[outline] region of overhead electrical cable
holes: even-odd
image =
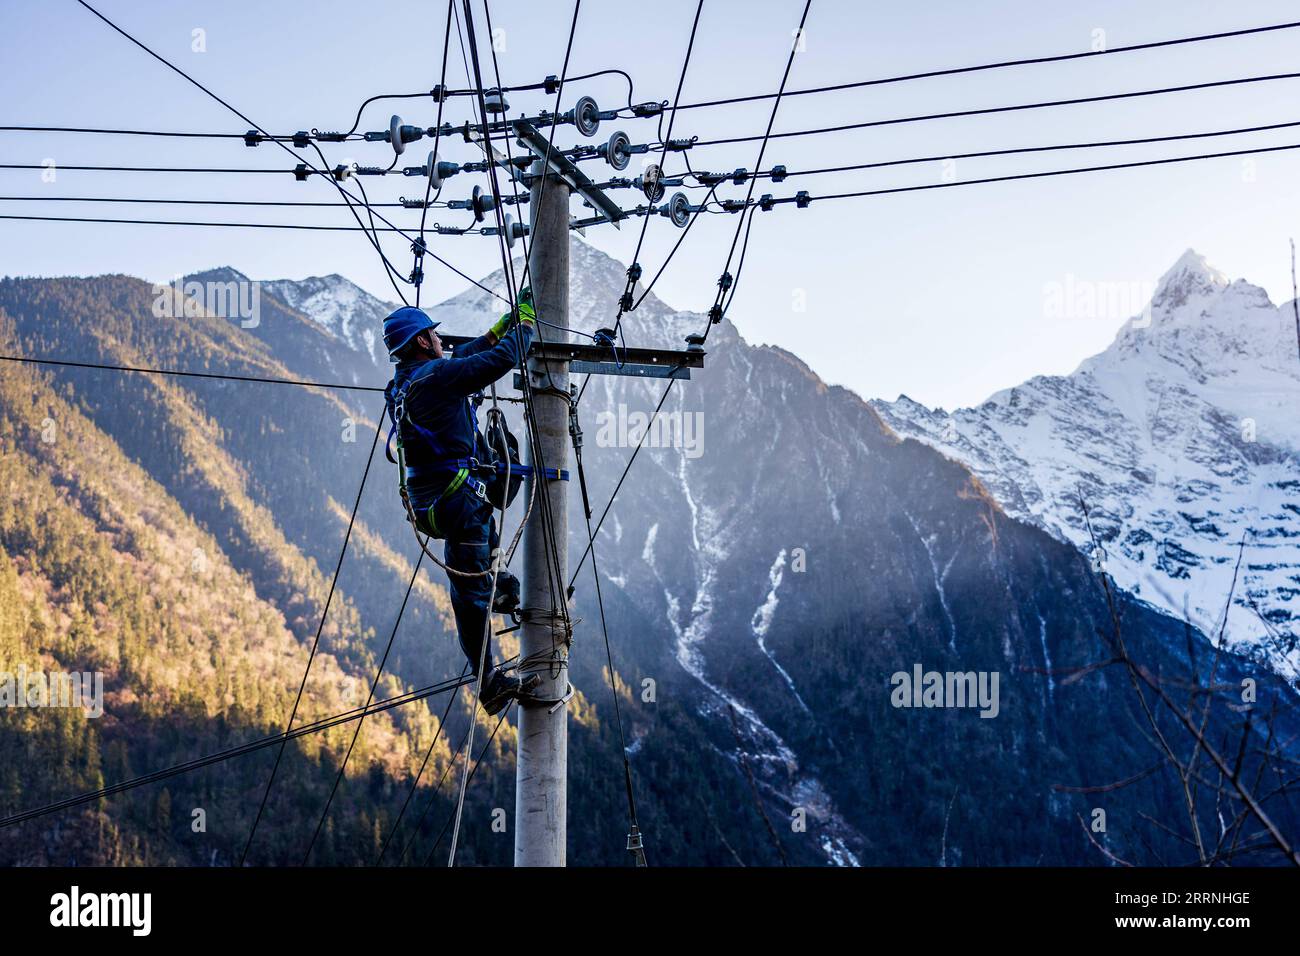
[[[415,583],[419,575],[424,556],[423,551],[416,559],[410,579],[396,617],[388,640],[370,686],[364,707],[368,708],[373,700],[390,654]],[[312,851],[328,818],[332,803],[344,776],[346,768],[357,742],[364,720],[364,716],[355,722],[352,737],[337,772],[317,825],[303,857],[303,866],[308,865]]]
[[[53,803],[12,814],[0,819],[0,829],[18,825],[43,816],[95,802],[109,796],[178,776],[274,746],[288,740],[294,740],[372,715],[384,712],[449,691],[456,691],[468,681],[462,676],[374,703],[366,708],[357,708],[299,725],[288,732],[270,735],[227,749],[132,778],[123,782],[76,795]]]
[[[296,717],[319,645],[321,636],[336,589],[370,470],[383,426],[383,411],[377,419],[375,434],[355,500],[318,625],[295,699],[285,729],[285,737],[277,752],[275,761],[246,842],[239,860],[239,866],[243,867],[263,815],[288,741],[288,734]]]
[[[827,93],[932,78],[959,75],[1006,68],[1100,58],[1112,55],[1262,34],[1300,28],[1300,21],[1291,21],[1257,27],[1120,46],[1103,49],[998,61],[963,67],[944,68],[880,78],[840,83],[786,91],[783,95],[790,97]],[[771,99],[778,94],[765,93],[684,104],[674,108],[681,110],[695,109]]]
[[[124,38],[229,110],[263,136],[269,136],[264,129],[224,99],[123,29],[96,9],[86,0],[75,1]],[[349,210],[356,214],[351,208],[351,201],[357,200],[337,182],[329,180],[348,203]],[[272,139],[274,143],[301,163],[304,158],[283,142]],[[378,218],[409,241],[411,236],[380,214]],[[497,295],[471,278],[473,284],[491,295]],[[449,268],[453,268],[443,259],[430,253],[434,259]],[[304,164],[315,172],[323,173],[309,163]],[[324,159],[317,146],[316,153]],[[464,278],[464,273],[454,270]]]
[[[1300,78],[1300,72],[1263,75],[1110,94],[1060,99],[1019,104],[940,112],[850,123],[815,128],[758,135],[747,135],[694,141],[693,148],[767,140],[792,138],[947,119],[989,115],[1123,100],[1160,95]]]

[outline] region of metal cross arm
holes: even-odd
[[[591,343],[534,342],[530,346],[528,355],[550,361],[570,362],[572,371],[595,374],[612,374],[637,377],[670,378],[690,379],[690,368],[703,369],[706,352],[699,349],[676,350],[599,345]],[[470,336],[440,335],[440,341],[454,349],[473,340]]]
[[[587,175],[580,170],[577,164],[552,147],[547,138],[526,120],[515,120],[512,124],[519,141],[539,159],[545,162],[550,172],[557,176],[601,213],[605,220],[620,228],[618,221],[626,216],[618,204],[604,194]]]

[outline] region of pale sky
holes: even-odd
[[[1291,298],[1288,238],[1296,229],[1300,156],[1290,152],[1170,166],[834,202],[757,214],[741,287],[730,316],[748,340],[789,347],[826,379],[872,397],[909,396],[951,409],[1041,373],[1064,373],[1106,345],[1126,315],[1053,314],[1049,291],[1066,283],[1150,284],[1190,246],[1227,274],[1263,285],[1276,302]],[[438,81],[445,4],[438,2],[267,4],[100,0],[101,10],[272,132],[348,128],[361,100],[376,93],[425,91]],[[1295,20],[1294,2],[1182,0],[893,4],[814,0],[803,52],[796,56],[790,88],[1089,49],[1100,29],[1109,47]],[[111,31],[72,0],[9,0],[0,15],[1,125],[67,125],[240,132],[244,123]],[[1189,133],[1300,120],[1299,78],[1092,105],[912,124],[771,142],[763,164],[802,168],[1023,146]],[[1195,45],[788,99],[781,105],[776,131],[1296,71],[1300,29]],[[119,271],[156,280],[227,263],[257,279],[342,273],[386,300],[394,297],[373,251],[360,234],[0,221],[0,272],[11,275],[88,275]],[[705,1],[684,100],[775,91],[803,0]],[[619,66],[634,75],[637,101],[674,96],[695,0],[630,5],[588,0],[581,10],[570,75]],[[272,144],[249,150],[241,142],[0,132],[3,163],[284,167],[292,161]],[[33,171],[0,170],[0,195],[332,200],[331,186],[279,176],[109,174],[63,170],[52,184]],[[491,5],[504,84],[527,84],[560,71],[571,6],[496,0]],[[1298,129],[1189,142],[959,161],[957,180],[1297,142]],[[346,210],[6,202],[3,213],[346,224]],[[707,310],[737,220],[708,215],[696,226],[656,290],[675,308]],[[929,164],[759,183],[756,194],[828,193],[942,181],[942,164]],[[683,111],[673,135],[709,137],[762,133],[771,103]],[[500,261],[495,238],[434,238],[432,248],[471,275],[485,275]],[[696,169],[754,168],[757,142],[693,150]],[[435,108],[425,99],[374,104],[361,129],[383,129],[394,110],[418,125],[433,125]],[[623,261],[630,257],[640,222],[588,230],[588,240]],[[608,76],[565,91],[564,110],[583,92],[610,109],[626,101],[623,81]],[[388,165],[386,143],[323,145],[329,161]],[[640,259],[653,275],[678,234],[665,219],[654,219]],[[454,295],[465,283],[430,261],[426,267],[426,302]],[[364,181],[374,201],[415,194],[415,180],[392,176]],[[637,143],[655,139],[653,120],[604,123],[594,142],[623,127]],[[516,94],[511,113],[551,106],[541,94]],[[482,176],[451,179],[442,198],[463,198]],[[402,269],[410,268],[406,241],[389,237],[385,247]],[[451,100],[446,119],[469,119],[468,100]],[[448,143],[444,158],[466,161],[473,147]],[[464,86],[464,68],[453,54],[447,83]],[[384,210],[401,225],[415,225],[419,212]],[[415,143],[401,164],[419,164],[429,146]],[[430,217],[463,225],[468,215],[437,209]],[[192,50],[193,30],[203,29],[206,51]],[[560,145],[580,142],[572,128],[561,128]],[[719,194],[743,198],[743,186]]]

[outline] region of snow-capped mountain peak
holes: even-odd
[[[1190,298],[1211,295],[1230,284],[1228,278],[1221,272],[1209,264],[1207,260],[1193,249],[1188,248],[1161,278],[1157,284],[1154,304],[1166,311],[1182,307]]]
[[[279,279],[261,282],[263,288],[290,306],[317,322],[355,350],[368,354],[378,365],[386,364],[386,355],[382,346],[382,321],[396,307],[372,295],[341,275],[333,274],[325,276],[313,276],[300,280]]]
[[[1228,642],[1270,660],[1284,675],[1300,676],[1296,631],[1300,623],[1300,360],[1292,305],[1274,306],[1264,290],[1243,280],[1232,281],[1189,248],[1160,279],[1148,308],[1125,323],[1110,347],[1087,360],[1070,376],[1042,376],[998,393],[978,407],[948,413],[906,400],[873,403],[891,427],[969,465],[1008,511],[1089,552],[1093,545],[1079,503],[1082,493],[1104,547],[1107,568],[1119,585],[1178,618],[1186,617],[1207,635],[1218,635],[1230,591],[1234,595],[1225,632]],[[1243,539],[1245,547],[1239,576],[1235,564]]]

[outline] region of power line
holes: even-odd
[[[323,225],[292,223],[268,223],[142,219],[99,217],[86,217],[19,215],[4,214],[0,219],[10,220],[141,225],[187,226],[227,228],[273,229],[317,231],[372,232],[367,226]],[[395,227],[379,227],[374,231],[390,233],[403,231]]]
[[[1258,27],[1115,47],[1108,49],[1007,60],[963,67],[947,68],[881,78],[786,91],[785,96],[801,96],[890,84],[921,79],[966,74],[1010,67],[1061,62],[1231,38],[1299,28],[1300,20]],[[776,94],[765,93],[705,101],[678,106],[673,109],[685,110],[755,101],[773,98]]]
[[[588,546],[580,557],[569,581],[569,588],[573,587],[587,557],[592,551],[594,544],[594,535],[598,534],[631,468],[645,443],[656,418],[663,406],[677,379],[671,377],[654,410],[650,415],[646,428],[642,433],[637,445],[633,450],[614,489],[605,506],[592,534],[589,538]]]
[[[35,132],[143,136],[154,137],[204,139],[246,139],[244,133],[173,131],[87,127],[55,126],[0,126],[0,132]],[[276,136],[272,135],[265,135],[265,141],[294,141],[295,137],[291,135]]]
[[[1088,173],[1165,165],[1222,158],[1273,153],[1300,149],[1300,143],[1294,144],[1186,156],[1035,172],[940,183],[847,192],[817,196],[810,195],[781,197],[767,201],[772,205],[792,203],[797,204],[948,188]]]
[[[383,413],[381,412],[358,491],[318,626],[295,700],[285,730],[286,736],[279,749],[260,804],[238,864],[243,866],[264,811],[281,762],[288,739],[287,735],[294,721],[320,641],[321,635],[336,588],[372,463],[383,424]]]
[[[127,32],[97,10],[85,0],[77,0],[78,3],[120,35],[219,103],[264,136],[269,136],[262,127],[254,122],[224,99]],[[490,295],[496,296],[497,294],[453,267],[442,258],[430,253],[435,260],[451,269]],[[360,220],[351,208],[350,201],[356,199],[337,182],[329,180],[349,204],[349,209],[360,226]],[[284,143],[277,140],[270,140],[297,160],[302,162],[304,158]],[[380,214],[378,218],[409,241],[411,237]],[[313,141],[313,145],[324,166],[328,166],[318,146]],[[376,240],[371,240],[377,251],[391,270]],[[309,163],[303,163],[319,175],[323,173]]]
[[[636,807],[632,777],[626,739],[622,720],[616,672],[608,630],[594,540],[591,512],[586,494],[586,482],[583,476],[582,449],[575,408],[573,423],[570,433],[576,464],[582,483],[583,509],[593,569],[593,578],[607,662],[607,667],[624,772],[624,784],[629,816],[628,850],[634,853],[638,865],[645,866],[646,862]]]
[[[466,782],[472,780],[502,725],[518,702],[512,700],[499,717],[492,733],[467,773]],[[458,814],[453,813],[444,824],[436,840],[426,857],[424,863],[425,867],[429,865],[443,838],[454,819],[458,819]],[[473,718],[471,714],[471,729],[473,725]]]
[[[423,549],[416,562],[382,657],[376,669],[364,707],[369,707],[382,676],[423,561],[424,556]],[[340,784],[360,733],[364,720],[364,716],[355,723],[352,737],[339,768],[314,833],[304,854],[303,861],[304,867],[309,863],[312,851],[328,817],[331,806]]]
[[[516,283],[512,258],[505,240],[505,223],[496,163],[492,161],[492,137],[487,125],[485,104],[480,96],[484,128],[484,153],[489,161],[488,170],[493,193],[503,271],[512,299],[516,298],[516,288],[530,283],[531,261],[528,236],[521,237],[524,266],[523,283]],[[559,607],[566,634],[571,634],[572,625],[566,602],[562,600],[559,549],[554,531],[555,521],[549,494],[540,494],[539,527],[547,542],[546,569],[552,604]],[[540,158],[544,168],[549,166],[559,119],[559,108],[566,83],[582,0],[575,0],[561,71],[555,86],[555,107],[547,140],[546,154]],[[524,408],[529,445],[535,462],[545,471],[546,463],[533,409],[532,385],[526,366],[526,357],[520,354],[519,371],[524,393]],[[538,309],[537,337],[540,344],[546,345],[541,326],[555,327],[540,314],[542,310]],[[543,176],[538,187],[538,208],[543,203],[550,180],[550,176]],[[495,47],[490,47],[496,81],[500,86],[500,74]],[[505,139],[507,160],[513,166],[513,153],[508,135]],[[510,182],[513,196],[518,200],[518,179],[512,175]],[[477,49],[473,45],[475,70],[482,88]],[[490,5],[484,0],[485,18],[491,31]],[[555,386],[548,364],[544,364],[549,385]],[[466,61],[466,76],[469,83],[469,65]],[[632,88],[629,76],[629,101]],[[464,59],[464,46],[462,38],[462,54]],[[469,26],[473,38],[471,19]]]
[[[503,262],[503,275],[507,281],[513,308],[517,298],[513,272],[513,264],[506,242],[506,228],[497,173],[497,165],[492,154],[492,141],[472,9],[470,0],[464,0],[465,31],[468,35],[479,112],[482,119],[483,148],[489,162],[488,169],[495,215],[498,225],[498,242]],[[474,718],[476,704],[472,703],[470,709],[470,723],[465,745],[466,749],[465,765],[453,818],[453,827],[448,862],[449,867],[454,866],[464,803],[470,777],[469,755],[473,745]],[[476,700],[481,698],[486,667],[486,659],[492,635],[491,624],[491,609],[497,588],[499,564],[494,563],[491,589],[487,603],[488,615],[482,640],[481,656],[477,670],[478,679]],[[541,450],[536,438],[535,418],[532,411],[531,392],[525,389],[525,415],[530,424],[530,439],[535,451]],[[576,0],[563,71],[567,71],[581,0]],[[461,44],[463,60],[465,56],[464,37],[461,32],[459,14],[451,0],[452,13],[456,13],[457,31]],[[543,494],[540,516],[544,518],[549,512],[548,496]],[[503,486],[503,496],[499,509],[504,531],[505,498],[507,489]],[[509,449],[503,446],[504,461],[509,462]],[[537,462],[545,472],[545,460],[534,458]],[[554,549],[554,534],[552,530],[549,535]],[[495,54],[493,50],[493,63],[496,68]],[[556,128],[552,123],[552,138]],[[527,380],[526,370],[523,379]]]
[[[670,377],[639,441],[629,458],[619,479],[605,506],[594,530],[589,532],[589,542],[578,562],[570,582],[571,588],[588,554],[592,555],[594,560],[594,537],[599,531],[614,502],[652,427],[654,422],[678,379]],[[768,123],[767,129],[758,156],[757,166],[761,166],[764,153],[793,63],[807,18],[813,0],[806,0],[796,35],[795,42],[792,46]],[[710,320],[705,330],[704,340],[706,340],[713,325],[720,320],[725,311],[721,309],[721,297],[727,291],[721,278],[719,284],[719,291],[714,307],[710,312]],[[743,218],[737,228],[724,268],[725,275],[741,233],[741,229],[745,224]],[[745,201],[746,206],[751,202],[754,181],[751,177],[749,192]],[[717,319],[712,318],[716,311]],[[743,250],[741,263],[743,264]],[[750,221],[752,225],[752,212]]]
[[[286,168],[196,167],[173,167],[94,165],[60,165],[50,166],[38,164],[0,164],[0,169],[27,170],[35,170],[56,169],[61,172],[66,171],[142,172],[147,173],[198,173],[221,174],[293,174],[295,170]]]
[[[631,295],[636,279],[640,272],[639,257],[648,228],[650,216],[646,215],[643,219],[637,242],[628,271],[624,293],[619,301],[614,326],[614,332],[617,336],[621,329],[621,319],[631,305]],[[692,24],[674,99],[675,103],[680,101],[697,33],[704,0],[699,0]],[[661,169],[666,159],[668,147],[676,117],[675,109],[669,119],[668,131],[664,139],[658,164]]]
[[[420,767],[413,780],[397,816],[385,839],[380,855],[376,862],[377,866],[381,864],[392,840],[398,830],[410,803],[413,798],[447,720],[450,710],[458,696],[459,686],[456,692],[451,695],[441,716],[434,736],[425,754]],[[466,680],[466,676],[469,672],[468,662],[462,670],[461,679],[462,685]],[[446,775],[445,771],[434,793],[439,789]],[[417,832],[424,819],[423,813],[417,824]]]
[[[425,197],[420,219],[418,237],[412,248],[413,259],[412,278],[415,285],[415,307],[419,308],[421,299],[423,280],[423,256],[428,249],[425,241],[427,216],[436,168],[430,168],[425,177]],[[448,0],[439,84],[439,89],[445,89],[452,14],[454,0]],[[439,159],[438,150],[441,140],[443,113],[446,97],[441,95],[438,99],[438,106],[430,162],[436,166]],[[443,188],[440,184],[438,192],[439,197]],[[358,110],[358,122],[362,113]]]
[[[812,0],[807,0],[783,74],[761,142],[755,167],[761,168],[766,149],[771,138],[775,121],[800,43]],[[732,240],[721,276],[718,281],[718,291],[715,297],[715,302],[709,313],[709,321],[705,329],[702,343],[706,342],[713,326],[720,322],[726,311],[722,304],[729,288],[735,282],[728,271],[745,223],[742,215]],[[756,181],[751,177],[743,206],[748,206],[751,202]],[[745,228],[745,249],[748,244],[748,228]],[[726,299],[728,306],[734,297],[734,289],[731,298]],[[741,264],[743,265],[744,251],[742,249]],[[751,212],[749,220],[751,227],[753,219]]]
[[[271,735],[206,756],[187,761],[106,787],[84,793],[43,806],[13,814],[0,820],[0,830],[53,813],[94,802],[109,796],[174,777],[270,747],[282,742],[320,732],[366,716],[380,713],[451,690],[457,690],[467,682],[462,676],[374,703],[366,708],[357,708],[301,725],[288,732]]]
[[[1009,148],[917,157],[904,159],[862,163],[812,169],[787,171],[781,174],[781,178],[853,171],[961,159],[980,158],[1082,149],[1105,148],[1212,138],[1278,130],[1300,127],[1300,121],[1288,122],[1223,130],[1114,140],[1081,142],[1041,146]],[[773,178],[773,171],[761,171],[749,175],[762,178]],[[732,174],[720,174],[721,178],[730,178]]]
[[[72,197],[60,196],[54,197],[32,196],[0,196],[0,201],[37,202],[62,202],[185,205],[273,207],[311,207],[340,208],[343,204],[338,202],[320,201],[229,200],[143,197],[100,197],[78,196]],[[375,208],[410,208],[401,203],[387,203],[377,202],[369,205]]]
[[[384,392],[383,387],[318,382],[307,380],[298,380],[228,374],[128,366],[5,355],[0,355],[0,361],[29,364],[83,368],[145,374],[235,381],[357,391]]]
[[[248,134],[232,132],[186,131],[68,126],[8,125],[0,127],[0,132],[28,132],[115,135],[201,139],[230,139],[245,140]],[[350,129],[340,135],[348,139],[342,140],[330,138],[328,142],[359,141],[355,134],[365,107],[379,100],[436,97],[440,107],[447,97],[474,95],[476,90],[448,90],[442,89],[409,93],[379,94],[364,100]],[[606,75],[620,75],[628,84],[628,110],[632,107],[634,85],[629,73],[620,69],[607,69],[569,78],[569,83],[578,82]],[[502,92],[519,92],[545,89],[548,84],[543,82],[500,88]],[[260,133],[263,141],[275,141],[294,142],[295,134],[273,135]],[[314,129],[310,132],[313,137],[323,135]]]
[[[469,734],[468,726],[454,750],[449,751],[451,756],[424,806],[415,824],[411,835],[404,845],[396,865],[401,866],[413,846],[417,842],[425,821],[436,800],[447,777],[460,757]],[[472,722],[475,712],[471,709],[469,715]],[[444,712],[443,719],[444,721],[449,710]],[[470,671],[467,664],[465,672]],[[467,679],[472,683],[473,677]],[[434,745],[431,744],[429,753]]]
[[[916,115],[767,134],[769,139],[783,139],[936,120],[996,114],[1120,100],[1297,78],[1300,72],[1292,72],[1239,78],[1110,94],[1010,105]],[[765,137],[757,135],[694,141],[693,148],[758,141]]]

